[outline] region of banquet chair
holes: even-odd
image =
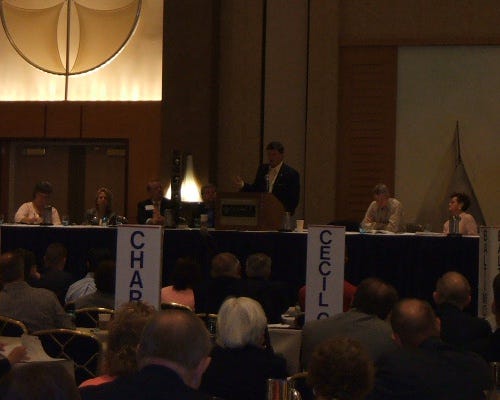
[[[98,307],[88,307],[86,308],[77,309],[74,311],[75,319],[75,324],[77,327],[96,328],[99,326],[99,314],[111,314],[111,318],[114,314],[114,310],[106,308]]]
[[[312,388],[308,387],[307,380],[308,372],[299,372],[292,375],[287,378],[287,381],[289,381],[292,387],[296,389],[300,393],[302,400],[313,400],[314,398]]]
[[[75,380],[77,385],[88,379],[98,376],[99,361],[102,351],[102,345],[98,338],[92,334],[76,330],[64,329],[50,329],[34,332],[33,335],[38,336],[43,348],[48,355],[53,358],[61,358],[73,361],[74,363]]]
[[[217,314],[205,313],[197,313],[196,315],[204,322],[211,336],[214,338],[216,334],[217,320]]]
[[[13,319],[9,317],[4,316],[0,316],[0,336],[15,337],[19,337],[23,335],[28,333],[28,329],[21,321]]]
[[[193,310],[188,306],[183,304],[172,302],[162,302],[160,306],[161,310],[166,310],[170,309],[183,310],[192,312]]]

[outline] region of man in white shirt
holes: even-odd
[[[396,199],[390,197],[390,192],[385,184],[377,184],[373,190],[373,195],[374,199],[371,203],[360,226],[366,230],[384,230],[392,232],[399,232],[403,230],[402,223],[402,217],[403,211],[402,204]]]
[[[18,223],[31,224],[51,223],[55,225],[60,225],[61,222],[59,214],[56,208],[50,206],[50,195],[52,194],[52,185],[46,181],[36,183],[33,193],[33,200],[22,204],[17,211],[14,218],[14,222]],[[51,221],[47,221],[44,217],[44,213],[48,211],[48,207],[50,207],[51,217]]]

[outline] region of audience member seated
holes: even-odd
[[[348,311],[323,319],[310,321],[305,324],[302,334],[302,345],[301,358],[302,366],[306,369],[315,347],[326,339],[342,336],[351,338],[360,341],[368,351],[375,363],[382,354],[395,348],[390,325],[385,321],[392,307],[398,298],[397,292],[391,285],[376,278],[367,278],[360,283],[354,296],[352,308]]]
[[[446,273],[437,280],[436,289],[433,295],[434,300],[437,306],[437,315],[440,319],[441,323],[441,339],[446,342],[453,345],[466,350],[476,351],[480,351],[481,344],[491,333],[491,325],[484,319],[478,318],[473,316],[464,310],[471,302],[471,288],[469,283],[463,275],[457,272],[452,271]]]
[[[344,280],[343,285],[343,311],[345,312],[349,310],[351,306],[357,287],[348,282]],[[305,285],[299,289],[298,297],[299,305],[304,312],[306,308],[305,306],[306,300],[306,287]]]
[[[358,341],[346,337],[327,340],[314,349],[308,369],[307,383],[312,387],[316,400],[328,400],[332,399],[345,400],[362,400],[373,388],[375,371],[373,362],[370,356]]]
[[[245,297],[238,298],[230,298],[225,301],[218,312],[216,340],[217,344],[211,353],[212,360],[202,380],[200,389],[213,396],[220,397],[226,400],[245,400],[264,399],[266,392],[266,383],[268,378],[286,378],[286,361],[264,347],[264,339],[267,326],[267,321],[263,310],[259,303],[252,299]]]
[[[192,400],[209,398],[196,390],[199,386],[202,375],[210,362],[211,339],[208,332],[202,321],[194,314],[188,311],[174,310],[165,310],[157,313],[147,324],[142,333],[137,352],[138,372],[126,377],[119,377],[111,382],[95,386],[88,386],[80,389],[82,400],[132,400],[155,399],[161,400],[174,399]]]
[[[136,353],[142,331],[149,320],[155,313],[154,307],[142,302],[130,302],[122,305],[115,313],[109,324],[108,329],[107,344],[102,369],[103,375],[88,380],[82,383],[79,387],[98,385],[112,381],[119,377],[129,377],[137,372],[138,368],[137,366]]]
[[[83,223],[89,225],[107,225],[105,224],[115,225],[117,216],[113,209],[112,205],[113,197],[111,190],[104,187],[102,187],[97,190],[95,201],[95,207],[87,210],[85,214]]]
[[[201,273],[199,264],[195,260],[185,257],[187,258],[180,258],[177,260],[171,277],[172,285],[165,287],[161,289],[161,303],[176,303],[188,306],[194,311],[195,309],[195,299],[193,289],[193,287],[201,281]]]
[[[75,328],[70,318],[65,312],[54,293],[46,289],[30,287],[24,280],[24,269],[23,260],[20,256],[13,253],[4,253],[0,258],[0,274],[4,283],[4,287],[0,294],[0,314],[23,322],[30,332],[46,329],[61,328]]]
[[[484,392],[492,388],[492,379],[489,366],[478,354],[458,350],[440,339],[440,323],[433,310],[427,302],[416,299],[406,299],[396,304],[391,314],[390,320],[394,333],[395,340],[399,346],[397,350],[381,357],[377,365],[375,388],[369,398],[385,400],[424,399],[447,399],[460,400],[485,399]]]
[[[194,288],[196,311],[199,313],[217,313],[224,300],[230,296],[240,296],[242,290],[241,271],[241,266],[239,261],[233,253],[218,253],[212,260],[211,273],[211,278],[207,281],[202,282]]]
[[[286,284],[282,282],[274,282],[270,281],[272,260],[269,256],[263,253],[256,253],[251,255],[247,258],[245,272],[247,279],[242,282],[243,286],[243,291],[242,295],[255,299],[260,303],[264,310],[269,323],[280,323],[282,314],[287,310],[291,303],[288,297]]]
[[[81,400],[74,379],[63,364],[56,362],[40,362],[38,363],[27,363],[18,368],[12,369],[0,382],[0,398],[3,400]]]
[[[44,223],[44,214],[47,207],[50,207],[50,197],[52,193],[52,186],[48,181],[43,181],[36,184],[33,193],[33,200],[22,204],[15,214],[14,219],[15,223],[32,224],[40,224]],[[51,207],[51,223],[55,225],[61,225],[60,215],[55,207]]]
[[[101,261],[110,260],[114,259],[112,252],[106,248],[92,248],[88,251],[86,263],[87,273],[85,277],[75,282],[69,287],[65,297],[65,304],[75,302],[76,299],[95,292],[96,288],[94,276],[94,272]]]
[[[25,281],[32,287],[40,278],[40,274],[38,271],[38,267],[35,254],[30,250],[19,248],[14,251],[18,254],[23,258],[24,267],[24,271]]]
[[[459,218],[459,233],[465,235],[478,235],[478,230],[476,222],[473,216],[465,212],[470,205],[470,199],[466,194],[462,193],[453,193],[450,197],[449,207],[450,217]],[[443,232],[447,234],[450,233],[449,220],[446,220],[443,226]]]
[[[33,286],[50,290],[55,293],[62,305],[64,305],[64,301],[65,295],[70,285],[73,283],[74,279],[71,273],[65,271],[65,269],[67,258],[67,249],[60,243],[51,243],[47,248],[44,257],[44,262],[45,268],[39,280],[32,282]]]
[[[90,307],[101,307],[110,309],[114,309],[115,299],[115,288],[116,266],[115,261],[111,260],[101,261],[94,273],[95,282],[96,288],[95,292],[79,298],[75,302],[75,309],[78,309]]]
[[[164,196],[162,183],[158,180],[153,180],[148,183],[146,188],[149,196],[146,200],[139,202],[137,206],[137,219],[139,224],[164,225],[165,221],[164,213],[168,207],[169,201]]]
[[[0,377],[2,377],[11,370],[11,367],[15,364],[19,363],[19,362],[28,360],[27,355],[27,349],[23,346],[20,345],[12,349],[4,358],[0,358]],[[4,350],[4,344],[0,343],[0,351],[3,352]]]
[[[500,361],[500,274],[497,274],[494,279],[492,284],[493,288],[493,292],[494,298],[491,307],[491,309],[495,317],[496,324],[496,328],[495,332],[491,334],[488,338],[483,340],[479,345],[479,349],[478,351],[487,361],[492,362],[496,362]]]

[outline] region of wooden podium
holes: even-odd
[[[216,204],[216,216],[215,227],[219,230],[278,230],[282,228],[285,211],[281,202],[272,193],[262,193],[237,192],[233,193],[218,193]]]

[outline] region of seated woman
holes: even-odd
[[[179,258],[176,262],[172,276],[172,285],[161,289],[161,303],[177,303],[188,306],[194,311],[195,309],[195,301],[193,287],[200,281],[201,277],[200,266],[192,259],[187,257],[185,258]]]
[[[84,220],[83,224],[96,225],[103,225],[103,221],[108,224],[112,225],[116,224],[116,214],[113,212],[112,205],[113,196],[111,191],[108,188],[102,187],[97,190],[95,202],[95,208],[88,209],[85,214]]]
[[[459,218],[459,233],[465,235],[478,235],[478,230],[476,222],[473,216],[465,212],[470,205],[470,199],[466,194],[462,193],[454,193],[450,195],[449,208],[450,216]],[[449,220],[444,223],[443,232],[447,234],[450,233]]]
[[[200,390],[210,395],[230,400],[264,399],[266,395],[267,378],[285,378],[287,374],[285,360],[264,347],[267,322],[262,306],[255,300],[245,297],[226,299],[219,310],[217,321],[217,344],[214,348],[211,355],[212,360],[202,379]]]
[[[156,312],[154,307],[142,302],[130,302],[122,305],[115,313],[113,319],[109,322],[107,345],[102,370],[103,375],[97,377],[83,382],[80,387],[95,385],[99,385],[113,380],[119,377],[126,377],[137,371],[136,351],[143,329],[147,322]]]
[[[372,390],[374,383],[374,366],[370,356],[358,341],[346,337],[340,338],[330,339],[317,346],[313,354],[309,365],[307,382],[312,388],[317,400],[337,399],[340,400],[362,400]]]

